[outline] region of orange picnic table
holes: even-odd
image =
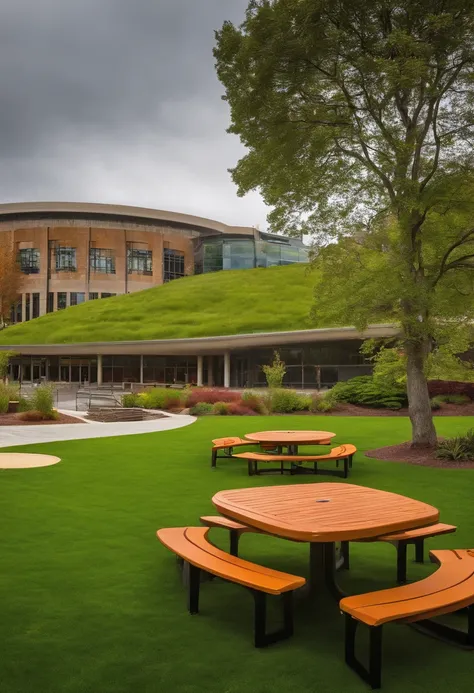
[[[388,533],[431,525],[439,520],[439,511],[431,505],[394,493],[345,483],[326,483],[319,483],[249,488],[221,491],[214,495],[212,502],[222,515],[271,535],[295,541],[310,543],[310,590],[319,593],[324,592],[326,587],[337,598],[341,598],[341,593],[335,582],[335,542],[374,538]]]
[[[245,438],[250,441],[262,444],[274,444],[275,446],[288,447],[288,451],[292,454],[298,454],[298,445],[310,445],[329,444],[331,440],[337,435],[331,432],[323,431],[306,430],[300,431],[289,430],[277,431],[272,430],[253,433],[245,434]]]

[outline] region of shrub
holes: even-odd
[[[322,413],[331,411],[334,407],[333,403],[326,397],[322,396],[318,394],[314,394],[311,399],[310,411],[314,413]]]
[[[32,406],[28,399],[25,398],[20,396],[18,400],[18,406],[17,411],[20,412],[26,412],[31,410]]]
[[[470,429],[464,436],[458,436],[438,443],[437,449],[435,454],[437,458],[449,461],[469,461],[474,460],[474,429]]]
[[[461,394],[448,394],[444,395],[438,395],[435,399],[436,399],[443,403],[461,405],[471,402],[471,399],[465,395]]]
[[[309,405],[308,398],[302,396],[293,390],[287,389],[272,389],[269,394],[269,403],[271,411],[275,413],[290,413],[294,411],[301,411],[307,405],[309,409]]]
[[[215,415],[228,415],[229,413],[229,403],[223,402],[216,402],[212,407],[212,413]]]
[[[9,401],[19,401],[19,388],[17,385],[6,383],[0,382],[0,393],[3,394],[9,398]]]
[[[122,406],[125,408],[132,408],[143,407],[143,399],[139,397],[138,393],[127,393],[122,396]]]
[[[49,416],[45,416],[42,412],[33,409],[21,413],[19,418],[24,421],[33,422],[40,422],[46,420],[58,420],[59,416],[58,412],[54,410],[52,412]]]
[[[208,415],[213,413],[213,405],[209,403],[205,402],[197,402],[194,406],[190,408],[190,414],[195,416],[199,416]]]
[[[268,409],[264,397],[254,392],[250,391],[243,391],[241,399],[242,403],[245,407],[249,408],[258,414],[264,415],[268,413]]]
[[[48,385],[39,385],[34,391],[31,400],[32,409],[40,413],[43,419],[51,419],[55,418],[54,413],[54,393],[52,387]]]
[[[228,405],[228,414],[236,416],[255,416],[256,412],[248,407],[238,402],[233,402]]]
[[[428,383],[428,388],[430,396],[433,397],[439,395],[453,395],[451,394],[463,395],[474,401],[474,383],[470,382],[435,380],[430,380]]]
[[[143,407],[147,409],[159,409],[164,410],[182,408],[184,403],[185,395],[184,391],[175,390],[166,388],[154,387],[146,390],[137,396],[138,402],[136,406]]]
[[[346,381],[339,382],[327,393],[326,398],[333,404],[337,402],[346,402],[357,405],[361,405],[374,408],[399,409],[407,404],[407,397],[405,389],[402,387],[382,385],[371,376],[359,376]]]
[[[10,399],[9,398],[8,394],[5,392],[0,392],[0,414],[4,414],[8,412],[9,404]]]
[[[226,389],[212,388],[193,388],[186,398],[186,407],[192,407],[201,402],[212,404],[219,402],[238,402],[242,399],[240,394]]]
[[[286,370],[285,364],[280,358],[278,351],[274,351],[274,356],[273,361],[271,365],[265,365],[261,367],[265,375],[267,382],[269,388],[281,388]]]
[[[438,395],[437,397],[433,397],[430,401],[431,409],[433,411],[439,410],[441,407],[442,401]]]

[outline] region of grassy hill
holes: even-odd
[[[314,274],[308,271],[308,265],[294,265],[251,270],[223,271],[217,273],[187,277],[145,291],[89,302],[38,318],[29,322],[10,327],[0,333],[0,344],[34,344],[186,338],[257,332],[304,329],[316,326],[310,323],[309,314],[313,300]]]

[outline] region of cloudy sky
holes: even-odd
[[[257,193],[240,199],[227,171],[244,152],[237,138],[225,133],[229,120],[227,105],[219,99],[223,90],[216,78],[212,53],[215,31],[226,18],[240,23],[248,0],[0,0],[0,202],[47,200],[102,202],[139,205],[198,214],[233,224],[265,226],[266,209]]]

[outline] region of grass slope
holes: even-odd
[[[305,329],[310,327],[309,314],[312,305],[315,276],[308,271],[308,265],[294,265],[262,269],[230,271],[182,278],[161,286],[135,293],[85,303],[0,331],[0,344],[31,344],[183,338],[270,331]]]
[[[59,465],[43,469],[2,471],[0,495],[1,534],[0,617],[0,677],[2,693],[152,693],[164,691],[176,693],[307,693],[366,693],[368,689],[343,663],[343,620],[335,603],[311,604],[307,600],[297,601],[294,638],[261,651],[252,648],[252,598],[243,588],[217,580],[202,584],[200,616],[190,617],[175,559],[154,537],[157,527],[198,524],[200,514],[213,512],[211,497],[217,490],[250,486],[334,481],[331,477],[284,478],[278,477],[248,478],[244,461],[221,461],[214,472],[209,467],[210,438],[271,428],[327,428],[327,417],[206,418],[184,429],[147,435],[31,446],[24,450],[54,453],[63,459]],[[431,548],[474,546],[474,516],[472,512],[473,470],[427,468],[367,459],[358,452],[349,482],[405,494],[439,507],[442,521],[457,524],[459,532],[429,541]],[[426,637],[408,627],[388,625],[384,633],[383,691],[387,693],[466,691],[472,678],[472,655]],[[340,577],[344,588],[353,594],[394,585],[395,551],[390,545],[351,544],[351,570]],[[338,442],[352,442],[361,450],[406,441],[410,422],[405,418],[331,418]],[[301,575],[308,572],[308,546],[261,535],[244,535],[240,553],[250,560]],[[447,418],[438,420],[439,435],[457,434],[474,425],[474,419]],[[409,564],[410,579],[427,576],[435,567]],[[212,539],[227,549],[227,534],[214,529]]]

